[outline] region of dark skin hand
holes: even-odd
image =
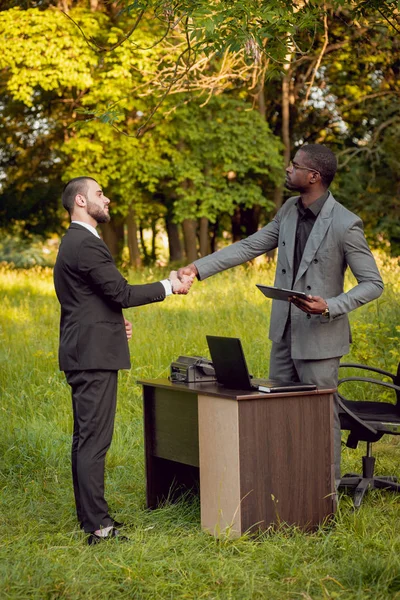
[[[322,314],[324,310],[328,307],[327,303],[322,297],[309,295],[308,300],[304,300],[297,297],[293,297],[288,300],[294,304],[294,305],[304,312],[311,314]]]
[[[291,297],[289,300],[302,311],[309,314],[322,314],[328,306],[326,301],[322,297],[309,295],[307,300],[303,300],[297,297]],[[195,277],[198,273],[196,266],[192,263],[192,264],[186,266],[179,269],[177,273],[178,278],[182,280],[184,276],[188,276]]]

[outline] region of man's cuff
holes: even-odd
[[[162,280],[161,283],[164,287],[165,291],[165,295],[168,296],[173,294],[171,281],[168,279],[164,280]]]
[[[194,261],[193,264],[195,267],[197,272],[195,276],[198,281],[201,281],[201,278],[198,267],[196,263],[198,261]]]

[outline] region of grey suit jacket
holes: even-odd
[[[330,316],[308,315],[290,303],[273,300],[269,338],[275,342],[281,342],[290,309],[291,313],[292,358],[308,360],[322,359],[342,356],[348,352],[351,339],[351,333],[347,314],[356,308],[379,297],[383,290],[383,282],[372,254],[365,238],[361,219],[335,200],[331,192],[315,223],[307,242],[294,284],[293,289],[324,298],[328,304]],[[270,250],[279,248],[274,286],[291,289],[293,278],[293,261],[298,212],[295,204],[298,197],[292,197],[286,201],[273,220],[259,231],[245,239],[210,255],[195,261],[201,280],[221,271],[248,261]],[[344,275],[348,266],[359,283],[348,292],[344,293]]]

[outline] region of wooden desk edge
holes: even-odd
[[[150,386],[160,388],[169,389],[206,396],[216,396],[223,398],[240,401],[245,400],[292,397],[303,396],[318,396],[322,394],[332,394],[336,392],[336,388],[319,388],[315,390],[297,391],[268,393],[264,393],[256,391],[252,392],[233,390],[225,388],[215,382],[193,383],[180,383],[172,382],[166,378],[161,378],[157,379],[143,379],[137,380],[137,383],[144,386]]]

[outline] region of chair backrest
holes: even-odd
[[[396,375],[393,379],[393,383],[398,386],[400,387],[400,360],[399,362]],[[396,390],[397,401],[396,405],[400,408],[400,391]]]
[[[380,386],[389,387],[394,385],[400,388],[400,363],[399,361],[396,374],[394,374],[376,367],[371,367],[367,365],[354,363],[340,363],[339,368],[343,367],[348,368],[358,369],[375,372],[390,378],[390,382],[381,381]],[[365,376],[353,376],[340,378],[338,382],[338,386],[347,381],[361,381],[373,383],[377,379],[376,375],[372,378]],[[392,391],[394,391],[396,395],[396,402],[392,403],[400,414],[400,390],[396,390],[391,387]],[[341,394],[339,394],[343,400],[348,400]]]
[[[357,408],[358,401],[346,399],[338,390],[338,400],[341,411],[340,415],[341,427],[350,431],[347,446],[355,449],[359,441],[373,442],[377,441],[386,433],[399,434],[400,402],[400,361],[396,375],[382,369],[360,364],[341,363],[340,367],[361,369],[374,372],[389,379],[390,382],[384,381],[378,376],[370,377],[356,376],[339,379],[338,386],[348,381],[357,381],[370,382],[374,388],[381,386],[396,393],[396,403],[391,395],[391,401],[383,403],[378,410],[380,402],[375,399],[370,402],[361,402],[359,408]],[[371,410],[366,406],[371,403]]]

